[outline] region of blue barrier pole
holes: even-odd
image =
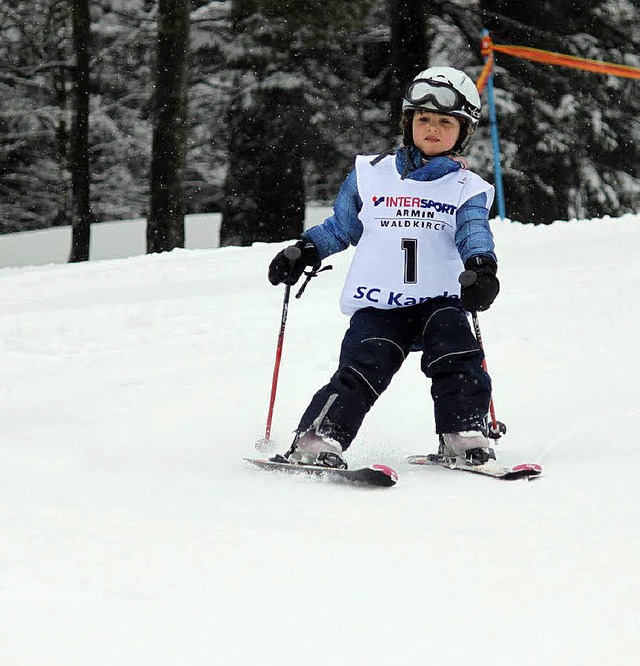
[[[493,69],[489,75],[487,82],[487,92],[489,112],[489,118],[492,141],[494,161],[494,174],[498,214],[500,218],[506,219],[506,211],[500,159],[500,151],[499,136],[494,96],[493,75]],[[482,37],[488,36],[488,30],[482,30]],[[485,63],[488,56],[484,56]]]

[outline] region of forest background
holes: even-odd
[[[145,0],[2,0],[0,7],[0,233],[72,224],[75,233],[71,260],[87,259],[91,223],[147,216],[147,251],[159,251],[183,245],[185,213],[222,212],[221,245],[238,245],[294,239],[302,231],[306,204],[330,204],[357,153],[379,153],[398,144],[400,96],[404,86],[426,66],[449,65],[463,69],[475,80],[483,67],[479,44],[481,28],[487,28],[496,44],[516,44],[639,68],[639,5],[631,0],[560,0],[523,3],[519,0]],[[495,84],[507,217],[519,222],[548,223],[561,219],[615,216],[640,210],[640,81],[533,63],[497,53]],[[486,114],[467,152],[472,168],[493,182],[493,158]]]

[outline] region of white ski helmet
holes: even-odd
[[[463,120],[460,137],[453,150],[461,150],[468,142],[475,130],[481,115],[481,103],[480,96],[474,83],[464,72],[451,67],[431,67],[419,73],[407,87],[403,95],[402,108],[403,113],[418,110],[428,110],[454,116]]]

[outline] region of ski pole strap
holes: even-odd
[[[294,297],[297,299],[301,298],[310,280],[315,277],[321,272],[333,269],[332,265],[327,265],[321,268],[319,266],[309,271],[305,271],[304,274],[307,277]]]
[[[471,312],[472,320],[473,325],[476,338],[481,348],[483,348],[482,336],[479,324],[477,311]]]

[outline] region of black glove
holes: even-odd
[[[496,276],[497,264],[492,257],[485,255],[479,255],[469,258],[465,263],[465,271],[460,274],[459,279],[461,286],[461,293],[460,298],[465,309],[470,312],[481,311],[488,309],[499,293],[500,285]]]
[[[303,239],[279,252],[270,263],[268,273],[268,279],[272,285],[277,285],[281,283],[292,286],[298,281],[307,266],[311,266],[315,269],[319,267],[321,263],[316,246],[311,241]]]

